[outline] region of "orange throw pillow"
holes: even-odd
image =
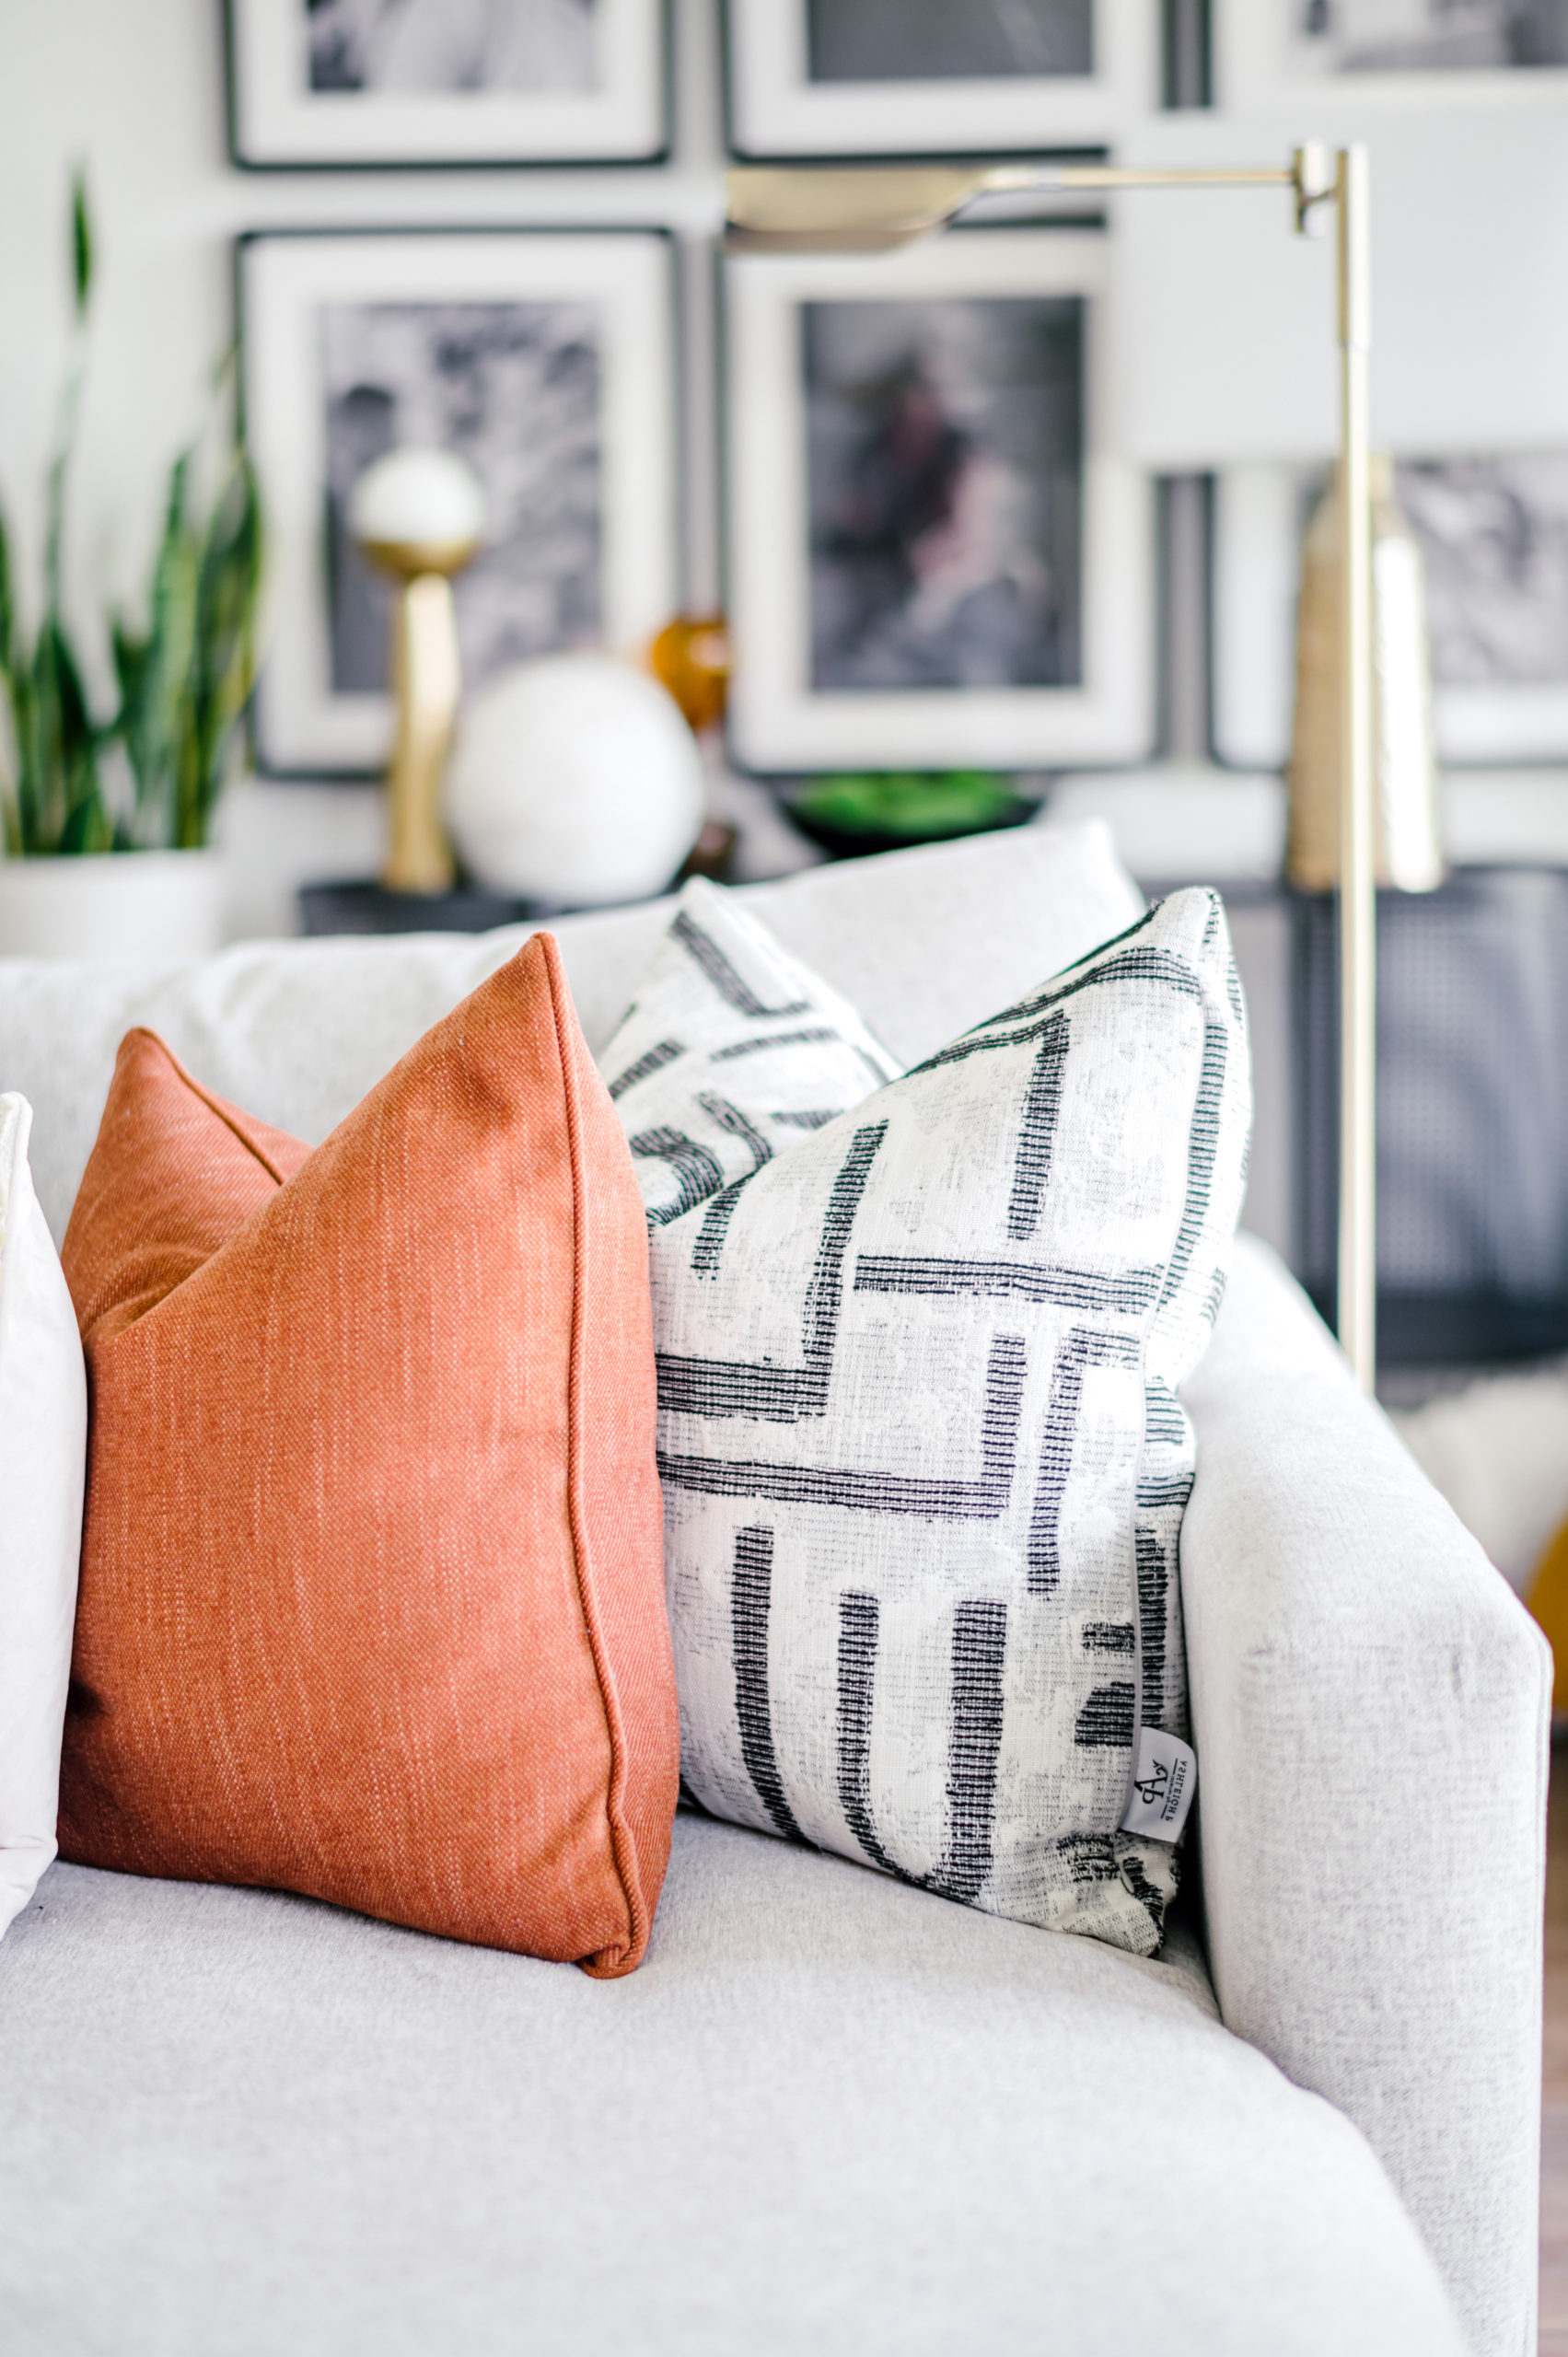
[[[204,1091],[146,1030],[127,1037],[62,1255],[87,1349],[92,1408],[82,1579],[62,1775],[61,1855],[121,1871],[293,1889],[414,1928],[621,1974],[641,1961],[667,1862],[678,1785],[678,1716],[666,1609],[645,1217],[623,1133],[580,1034],[553,940],[539,935],[418,1045],[319,1147],[312,1151]]]

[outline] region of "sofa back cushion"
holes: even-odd
[[[99,1125],[120,1039],[134,1025],[152,1027],[203,1084],[310,1144],[325,1136],[423,1033],[516,953],[526,935],[517,927],[491,935],[246,943],[208,959],[181,965],[0,963],[0,1088],[20,1089],[34,1104],[33,1170],[40,1201],[56,1240],[61,1238]],[[900,1064],[913,1062],[1132,921],[1143,905],[1101,822],[1040,827],[823,867],[732,895],[854,1005]],[[552,925],[587,1040],[598,1052],[621,1021],[672,916],[669,900],[560,920]]]
[[[148,1031],[126,1038],[63,1256],[87,1346],[92,1400],[82,1584],[62,1777],[61,1852],[78,1862],[145,1874],[287,1887],[424,1930],[621,1972],[640,1960],[666,1863],[678,1778],[675,1695],[664,1607],[645,1221],[623,1135],[577,1028],[554,943],[540,935],[425,1037],[315,1151],[203,1089]]]

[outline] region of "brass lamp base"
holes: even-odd
[[[419,543],[366,540],[365,554],[400,585],[391,633],[391,681],[396,709],[396,736],[388,779],[389,846],[379,881],[388,891],[419,896],[449,893],[457,872],[440,816],[441,784],[452,740],[460,691],[460,667],[450,575],[463,567],[476,552],[477,540]]]

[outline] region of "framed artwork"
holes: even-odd
[[[1407,459],[1396,466],[1396,495],[1421,542],[1425,562],[1438,750],[1445,762],[1458,765],[1568,760],[1568,448],[1530,453]],[[1294,702],[1295,610],[1303,532],[1324,479],[1318,470],[1260,466],[1237,469],[1219,478],[1215,511],[1215,744],[1220,759],[1247,767],[1279,767],[1288,758]]]
[[[1568,85],[1568,6],[1563,0],[1220,0],[1216,26],[1216,75],[1220,102],[1235,108],[1300,99],[1310,92],[1391,105],[1429,104],[1434,97],[1516,103],[1562,97]]]
[[[1025,152],[1103,142],[1131,117],[1158,104],[1158,14],[1151,0],[727,0],[727,95],[731,148],[748,157]]]
[[[664,0],[228,0],[230,139],[235,162],[258,167],[485,165],[656,160],[667,147]]]
[[[736,663],[729,717],[736,756],[760,772],[968,766],[1036,768],[1142,758],[1152,742],[1151,485],[1106,443],[1101,322],[1107,240],[1096,232],[974,229],[884,256],[732,256],[726,267],[727,597]]]
[[[483,547],[454,585],[465,685],[471,689],[516,660],[583,644],[638,648],[678,606],[674,317],[670,240],[662,231],[505,232],[262,234],[241,240],[238,261],[245,404],[250,442],[261,479],[271,533],[269,617],[257,702],[258,763],[269,773],[366,772],[385,763],[392,732],[387,674],[391,591],[366,563],[345,528],[346,502],[357,475],[376,458],[401,443],[442,445],[470,460],[486,486],[489,516]]]

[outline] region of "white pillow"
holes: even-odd
[[[0,1095],[0,1933],[28,1902],[55,1852],[61,1740],[70,1663],[81,1539],[87,1436],[86,1376],[76,1321],[59,1260],[33,1191],[28,1156],[32,1109],[20,1095]]]
[[[640,985],[637,999],[597,1059],[627,1133],[649,1223],[661,1225],[712,1197],[698,1258],[717,1246],[739,1186],[772,1159],[894,1077],[901,1069],[843,998],[797,960],[720,888],[698,877],[682,888],[671,924]]]
[[[1191,1427],[1176,1396],[1217,1314],[1242,1190],[1250,1099],[1245,1015],[1218,899],[1191,890],[763,1167],[738,1190],[716,1248],[700,1208],[652,1230],[668,1595],[680,1695],[682,1777],[713,1813],[833,1850],[986,1910],[1153,1952],[1178,1875],[1173,1841],[1121,1829],[1158,1822],[1179,1834],[1194,1773],[1179,1737],[1187,1715],[1177,1543],[1194,1465]],[[1166,1811],[1171,1771],[1186,1793]]]

